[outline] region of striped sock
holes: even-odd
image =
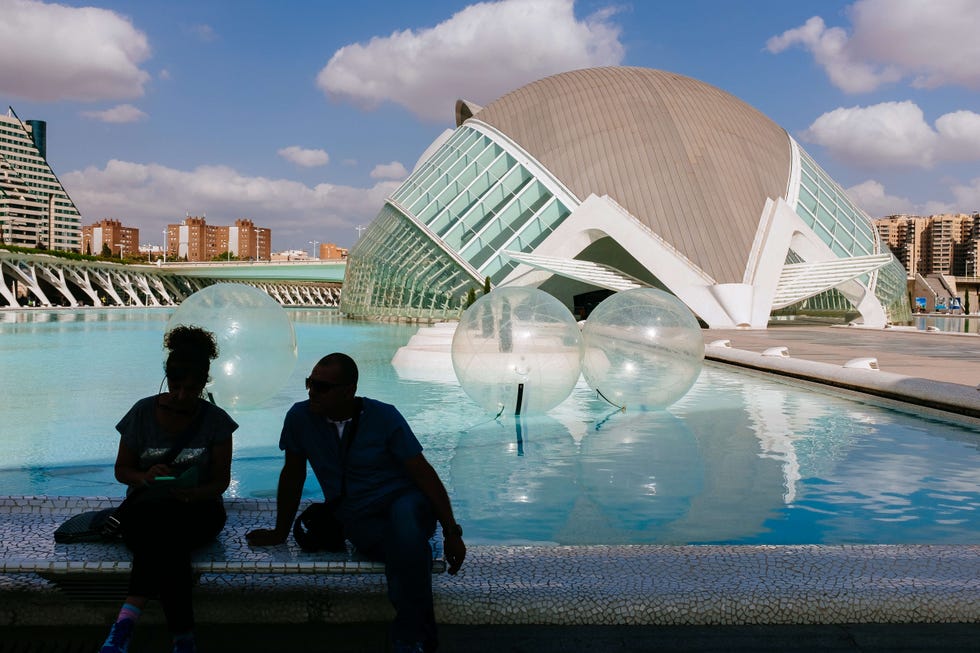
[[[117,618],[117,622],[123,619],[130,619],[135,623],[139,618],[142,611],[140,608],[128,603],[124,603]]]

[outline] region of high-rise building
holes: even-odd
[[[875,221],[879,234],[906,269],[910,279],[918,275],[934,275],[938,274],[971,277],[978,276],[978,255],[980,251],[980,211],[972,214],[939,214],[925,217],[901,214],[884,217]]]
[[[107,247],[111,256],[136,256],[140,253],[139,228],[124,227],[119,220],[105,219],[99,222],[82,228],[82,253],[96,255],[103,254],[103,244]]]
[[[340,310],[355,317],[433,320],[458,317],[469,289],[505,285],[533,286],[550,293],[579,315],[610,292],[645,286],[669,290],[709,326],[765,328],[773,312],[859,314],[867,326],[911,319],[904,268],[883,244],[870,219],[784,129],[746,103],[706,83],[669,72],[631,67],[608,67],[565,72],[523,86],[482,107],[461,99],[456,105],[456,127],[431,143],[406,181],[386,200],[376,219],[349,253]]]
[[[26,247],[79,252],[81,245],[81,218],[79,212],[46,159],[46,122],[39,120],[22,121],[11,107],[5,115],[0,115],[0,238],[4,243]]]
[[[269,260],[271,256],[271,230],[254,226],[253,220],[241,218],[236,220],[234,226],[228,227],[219,227],[219,229],[225,229],[227,234],[227,246],[225,250],[240,259],[249,260]]]
[[[181,258],[191,262],[212,261],[225,255],[239,259],[252,260],[269,260],[271,256],[271,229],[256,227],[251,219],[237,219],[234,226],[225,226],[207,225],[206,216],[200,217],[188,215],[180,224],[167,224],[165,249],[167,256],[173,259]]]

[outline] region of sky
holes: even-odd
[[[314,241],[351,247],[433,140],[454,125],[454,102],[461,98],[483,105],[529,82],[564,71],[597,66],[637,66],[669,71],[710,83],[755,107],[789,132],[872,218],[897,213],[927,214],[980,211],[980,3],[976,0],[612,0],[503,0],[488,2],[373,0],[100,0],[80,1],[0,0],[0,110],[12,106],[20,118],[47,121],[48,161],[81,212],[83,225],[111,217],[140,230],[143,244],[162,244],[164,227],[190,216],[206,216],[208,224],[229,225],[241,217],[273,230],[273,250],[311,249]]]

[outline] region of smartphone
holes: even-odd
[[[166,482],[171,481],[171,482],[176,480],[176,477],[172,476],[159,476],[154,479],[153,480],[154,483],[159,482]]]

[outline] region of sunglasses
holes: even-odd
[[[318,393],[325,393],[337,388],[347,387],[352,384],[348,382],[342,383],[334,383],[312,379],[310,376],[305,379],[307,389],[311,390]]]

